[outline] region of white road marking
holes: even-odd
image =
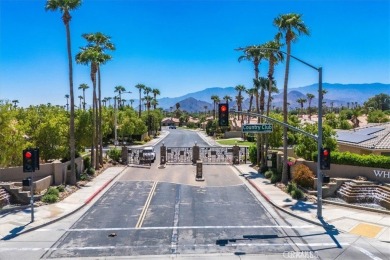
[[[361,248],[362,247],[352,246],[354,247],[367,256],[371,259],[376,260],[382,260],[382,259],[376,256],[370,252],[365,249]]]
[[[260,226],[253,225],[255,226],[180,226],[158,227],[142,227],[136,228],[138,227],[118,228],[90,228],[76,229],[48,229],[42,228],[35,231],[44,232],[60,231],[73,232],[98,231],[109,231],[132,230],[161,230],[184,229],[252,229],[256,228],[260,229],[265,228],[288,229],[303,229],[312,228],[315,226],[313,225],[292,226],[288,226],[266,225]]]
[[[28,248],[24,247],[12,248],[0,248],[0,252],[13,251],[36,251],[40,250],[51,251],[65,250],[67,251],[72,250],[76,251],[77,250],[81,251],[82,250],[109,250],[116,249],[118,250],[123,249],[146,248],[158,248],[165,247],[165,245],[160,245],[154,246],[148,245],[146,246],[107,246],[85,247],[66,247],[62,248],[58,247],[47,248],[43,247],[42,248],[38,247],[34,247]],[[226,247],[235,247],[239,246],[256,247],[269,247],[292,246],[288,243],[229,243],[223,246]],[[320,247],[324,247],[335,246],[335,243],[311,243],[307,244],[303,243],[297,243],[297,245],[303,246]],[[219,245],[213,244],[190,244],[186,245],[181,245],[177,247],[192,247],[190,248],[197,247],[220,247]],[[340,243],[340,245],[347,246],[351,245],[348,243]]]

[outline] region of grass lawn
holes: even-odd
[[[232,146],[236,144],[236,142],[238,146],[248,146],[248,147],[252,145],[253,144],[255,144],[255,142],[251,142],[238,140],[233,138],[234,139],[224,139],[216,140],[219,144],[224,145],[232,145]]]

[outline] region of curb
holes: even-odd
[[[69,212],[64,215],[50,221],[31,228],[25,230],[10,237],[9,239],[11,239],[23,234],[33,231],[61,220],[73,214],[78,211],[84,207],[95,197],[105,188],[115,179],[124,171],[126,170],[127,166],[124,166],[126,167],[105,183],[96,191],[81,205],[77,208]],[[4,237],[0,239],[1,240],[5,239],[4,238]]]
[[[263,197],[273,206],[278,209],[290,215],[299,219],[324,228],[325,229],[329,230],[333,230],[335,229],[329,226],[325,225],[324,225],[315,221],[305,218],[294,213],[281,207],[275,203],[258,187],[254,181],[245,177],[245,178],[261,195]],[[243,175],[243,172],[234,165],[232,166],[236,169]],[[341,231],[339,230],[339,232],[343,232]]]

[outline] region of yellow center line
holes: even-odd
[[[141,228],[144,220],[145,219],[147,210],[150,204],[151,200],[153,196],[158,182],[156,181],[155,181],[150,191],[147,199],[141,213],[137,223],[135,227],[136,228]]]

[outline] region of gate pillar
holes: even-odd
[[[160,148],[160,165],[165,165],[166,163],[166,158],[167,152],[166,154],[167,150],[165,145],[164,142]]]
[[[128,148],[126,146],[122,146],[121,156],[122,164],[128,164]]]
[[[240,147],[236,145],[235,146],[234,145],[232,149],[233,155],[233,164],[239,164],[239,157]]]
[[[197,163],[198,160],[200,160],[200,148],[195,142],[195,146],[194,144],[192,151],[193,152],[192,156],[192,160],[193,164]]]

